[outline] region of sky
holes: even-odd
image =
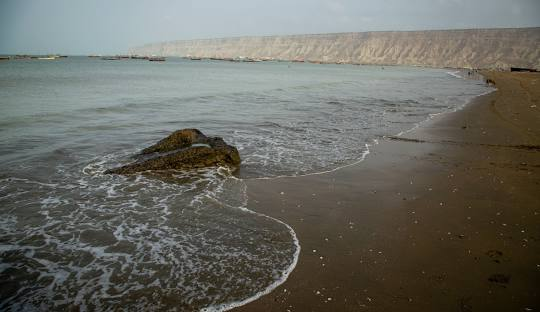
[[[126,53],[129,48],[147,43],[185,39],[213,38],[252,35],[275,35],[395,30],[453,29],[474,28],[527,27],[540,27],[540,0],[228,0],[147,0],[0,0],[0,54],[47,54],[56,53],[73,55]]]

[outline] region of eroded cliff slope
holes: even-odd
[[[410,31],[396,31],[303,35],[254,37],[238,37],[230,38],[174,41],[144,45],[130,50],[130,54],[169,56],[191,56],[207,58],[229,58],[244,57],[260,59],[300,60],[320,62],[341,62],[346,63],[392,65],[416,65],[436,67],[477,68],[494,68],[523,67],[540,69],[540,28],[519,28],[515,29],[489,29]]]

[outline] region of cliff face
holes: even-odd
[[[242,37],[215,39],[175,41],[144,45],[130,50],[130,54],[169,56],[186,56],[226,58],[244,57],[266,59],[297,60],[387,65],[417,65],[435,67],[480,68],[498,68],[523,67],[540,69],[540,28],[520,28],[516,29],[482,29],[460,30],[369,32],[355,33],[254,37]]]

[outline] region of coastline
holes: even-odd
[[[208,58],[227,59],[245,58],[253,60],[285,60],[297,62],[358,64],[386,66],[390,65],[423,66],[438,68],[501,68],[508,69],[512,67],[539,68],[536,52],[540,36],[540,28],[536,27],[526,28],[507,28],[391,31],[286,35],[233,37],[225,38],[182,40],[152,43],[131,48],[128,54],[188,57],[198,59]],[[514,47],[509,50],[503,47]],[[466,52],[462,51],[466,46]]]
[[[260,180],[248,180],[249,209],[283,221],[294,229],[302,247],[298,264],[286,281],[271,293],[234,311],[358,311],[417,310],[461,311],[510,309],[520,310],[537,308],[540,273],[539,229],[537,225],[540,212],[539,178],[540,112],[537,106],[539,74],[485,72],[486,77],[495,81],[498,91],[476,98],[464,108],[453,113],[441,115],[398,137],[385,138],[370,149],[370,154],[363,162],[318,175]]]

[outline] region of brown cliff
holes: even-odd
[[[514,29],[488,29],[409,31],[395,31],[302,35],[254,37],[241,37],[214,39],[186,40],[150,44],[131,49],[129,53],[136,54],[167,56],[192,56],[206,58],[231,58],[242,57],[258,59],[301,60],[319,62],[387,65],[413,65],[435,67],[474,68],[499,68],[520,67],[540,69],[540,28],[516,28]]]

